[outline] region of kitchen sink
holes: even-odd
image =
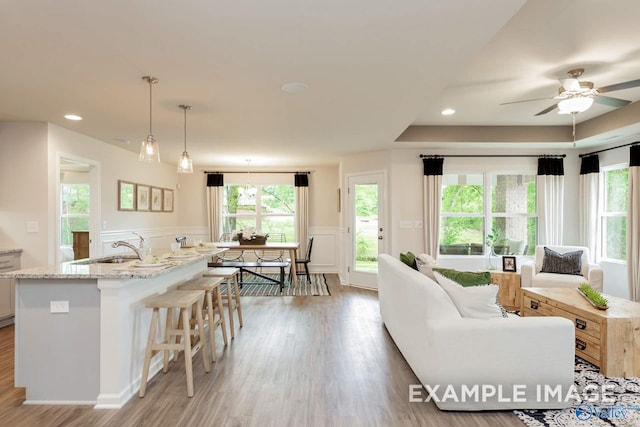
[[[116,264],[128,262],[139,259],[133,255],[129,256],[129,255],[124,256],[116,255],[118,256],[113,256],[98,258],[94,258],[79,260],[72,263],[79,265],[96,264],[101,263]]]

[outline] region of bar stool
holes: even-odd
[[[209,330],[210,352],[212,361],[216,362],[215,329],[220,326],[225,346],[228,345],[225,316],[224,315],[222,299],[220,288],[223,278],[207,277],[203,277],[190,280],[178,286],[177,289],[186,291],[195,290],[201,290],[205,291],[205,296],[202,314],[205,325]],[[192,310],[192,322],[195,316],[196,310]],[[217,313],[217,319],[214,317]]]
[[[227,298],[225,302],[228,308],[229,320],[229,324],[232,340],[235,336],[235,330],[233,312],[236,309],[240,326],[241,328],[243,325],[243,321],[241,304],[238,286],[238,275],[241,269],[233,267],[217,267],[207,270],[203,275],[203,277],[218,277],[226,279],[226,295],[222,296]]]
[[[185,291],[171,290],[163,294],[151,296],[144,301],[146,307],[153,309],[148,340],[145,355],[139,396],[144,397],[146,392],[147,380],[152,357],[160,351],[164,351],[163,366],[163,372],[168,372],[169,353],[173,350],[184,350],[185,365],[187,384],[187,397],[192,397],[194,393],[193,384],[192,355],[201,349],[204,367],[206,372],[210,372],[210,363],[206,351],[206,336],[204,332],[204,324],[202,316],[202,298],[206,292],[202,290],[195,290]],[[165,336],[163,342],[159,343],[154,342],[159,321],[159,312],[162,307],[167,309]],[[192,331],[189,320],[189,309],[196,303],[196,317],[199,339],[192,348],[191,341]],[[179,316],[182,320],[182,329],[174,329],[173,320],[173,309],[179,309]],[[182,344],[173,343],[173,336],[182,336]]]

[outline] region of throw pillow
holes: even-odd
[[[454,281],[463,287],[491,284],[491,277],[490,272],[477,272],[459,271],[451,269],[437,268],[432,269],[439,273],[443,276],[448,278]]]
[[[400,253],[399,258],[402,262],[414,269],[418,270],[416,263],[416,258],[414,254],[412,252],[408,251],[406,254]]]
[[[433,273],[433,269],[436,265],[436,260],[428,254],[422,254],[416,257],[416,262],[418,270],[425,275],[435,281],[435,277]]]
[[[437,281],[453,301],[462,316],[470,318],[498,318],[505,317],[501,308],[496,302],[499,286],[492,284],[464,287],[452,280],[444,276],[438,271],[433,271]]]
[[[583,251],[581,250],[574,251],[561,254],[546,247],[544,247],[544,254],[541,272],[562,274],[581,275],[581,262]]]

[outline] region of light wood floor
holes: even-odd
[[[13,326],[0,329],[0,426],[335,426],[436,426],[467,427],[524,426],[511,412],[453,413],[439,411],[433,403],[408,403],[409,385],[419,382],[395,346],[381,321],[376,293],[338,285],[336,276],[329,276],[332,297],[246,297],[242,299],[245,324],[227,349],[218,348],[218,360],[207,375],[198,356],[194,358],[195,397],[187,398],[182,356],[166,374],[159,373],[150,381],[145,398],[133,397],[121,410],[96,410],[89,406],[23,406],[24,391],[13,388]],[[41,363],[49,363],[44,354]]]

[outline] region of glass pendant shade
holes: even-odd
[[[153,135],[149,134],[143,142],[142,140],[140,153],[139,160],[145,162],[160,162],[159,147]]]
[[[184,151],[180,157],[177,172],[180,173],[193,173],[193,163],[191,158],[189,154],[185,151]]]
[[[184,110],[184,150],[182,154],[179,159],[178,164],[177,173],[189,174],[193,172],[193,163],[191,158],[187,151],[187,112],[193,108],[188,105],[179,105],[179,109],[180,108]]]
[[[154,84],[158,83],[159,79],[151,76],[145,76],[141,78],[149,83],[149,133],[146,138],[142,142],[139,156],[139,160],[145,162],[160,162],[159,146],[152,134],[152,88]]]

